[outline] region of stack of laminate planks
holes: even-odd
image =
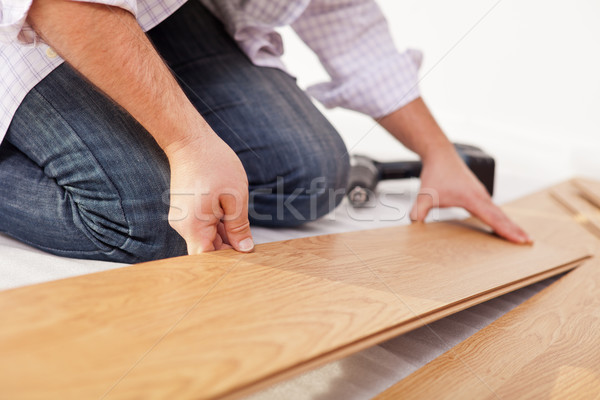
[[[600,238],[600,184],[588,180],[576,179],[553,188],[550,192],[554,198],[564,206],[573,216],[575,220],[583,225],[595,235]]]
[[[235,397],[359,350],[488,299],[575,267],[592,254],[597,240],[545,191],[514,201],[504,209],[536,239],[533,246],[516,246],[491,235],[473,221],[423,224],[300,239],[260,245],[252,255],[226,251],[171,259],[0,292],[0,386],[6,398],[208,398]]]
[[[600,258],[594,257],[540,293],[381,394],[377,399],[417,398],[454,399],[460,398],[543,399],[596,399],[600,397],[600,290]],[[583,224],[594,234],[598,234],[596,222],[600,220],[600,184],[583,180],[576,180],[554,188],[550,193],[572,213],[575,220]],[[596,254],[600,256],[600,241],[596,247]]]

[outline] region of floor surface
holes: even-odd
[[[552,282],[553,278],[479,305],[419,329],[274,386],[252,396],[251,399],[367,399],[382,391],[490,323]],[[270,229],[253,227],[255,242],[260,243],[314,235],[368,229],[409,223],[408,215],[410,205],[418,187],[418,180],[384,182],[379,188],[379,196],[372,207],[358,210],[353,209],[345,202],[331,214],[320,220],[296,229]],[[89,273],[122,266],[122,264],[68,259],[46,254],[0,234],[0,289],[4,289]],[[501,203],[540,189],[561,179],[518,176],[507,174],[498,174],[495,200]],[[463,210],[450,209],[431,213],[429,220],[463,217],[467,215]]]

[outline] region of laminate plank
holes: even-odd
[[[0,298],[0,388],[8,398],[206,398],[235,397],[364,348],[490,298],[569,269],[590,254],[595,240],[544,191],[511,203],[505,209],[537,239],[533,246],[516,246],[487,233],[473,221],[422,224],[285,241],[259,245],[253,254],[224,251],[155,262],[1,292]]]
[[[558,186],[550,191],[551,195],[568,210],[571,212],[575,221],[583,225],[593,234],[600,238],[600,208],[596,207],[585,198],[581,196],[580,186],[574,183],[578,181],[573,181],[573,183]]]
[[[600,258],[595,257],[485,328],[376,397],[379,400],[403,398],[408,399],[434,398],[441,399],[474,398],[481,399],[596,399],[600,394],[600,283]]]
[[[600,208],[600,183],[586,179],[579,178],[574,180],[573,179],[573,184],[578,188],[582,195],[586,199],[593,204],[598,208]]]

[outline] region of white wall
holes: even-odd
[[[412,47],[421,49],[425,55],[421,73],[421,88],[423,96],[451,139],[479,145],[497,158],[499,172],[504,176],[536,176],[543,185],[577,174],[600,178],[600,12],[600,1],[516,0],[379,0],[379,4],[388,18],[393,35],[399,48]],[[363,152],[383,159],[407,157],[407,152],[368,118],[345,110],[326,110],[326,114],[339,130],[352,152]],[[327,78],[317,60],[290,29],[283,29],[286,48],[285,62],[303,87]]]

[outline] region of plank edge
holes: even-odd
[[[216,397],[220,399],[233,400],[241,398],[257,392],[279,382],[292,378],[326,364],[350,355],[436,321],[453,314],[502,295],[565,272],[572,270],[591,257],[591,255],[586,255],[566,264],[554,268],[487,291],[475,296],[452,303],[441,309],[431,312],[420,317],[416,317],[404,323],[370,335],[326,353],[270,375],[258,381],[231,390]]]

